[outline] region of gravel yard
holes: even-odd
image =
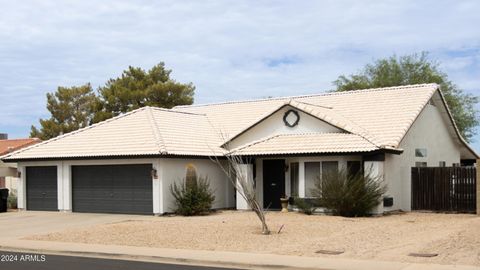
[[[165,217],[106,224],[28,237],[27,239],[88,243],[157,247],[187,249],[214,250],[285,254],[307,256],[323,256],[343,258],[373,259],[432,263],[480,265],[480,217],[474,215],[450,214],[411,213],[369,218],[348,218],[316,215],[310,216],[294,213],[269,212],[266,217],[273,234],[266,236],[260,234],[260,225],[253,212],[223,211],[208,216],[194,217]],[[428,258],[410,257],[408,253],[439,253],[436,257]],[[315,253],[320,250],[344,252],[338,255],[328,255]],[[281,234],[277,233],[283,224]]]

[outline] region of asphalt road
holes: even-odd
[[[197,266],[156,263],[107,259],[80,257],[36,254],[32,253],[15,253],[0,251],[0,269],[3,270],[106,270],[110,269],[121,270],[191,270],[225,270],[228,268],[221,268]]]

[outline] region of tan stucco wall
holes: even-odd
[[[233,186],[230,181],[218,165],[209,159],[187,159],[168,158],[160,160],[161,174],[163,201],[163,212],[172,212],[174,208],[174,199],[170,191],[170,187],[174,182],[181,183],[185,177],[187,165],[192,165],[197,169],[197,176],[208,177],[211,189],[214,191],[215,199],[213,206],[213,208],[227,208],[235,206],[235,200],[234,195],[235,191]]]
[[[459,146],[449,133],[447,123],[437,107],[432,105],[428,104],[423,110],[406,135],[398,148],[405,149],[401,155],[387,154],[385,162],[385,177],[388,188],[387,195],[394,197],[394,206],[388,210],[392,210],[401,209],[407,211],[411,210],[411,167],[415,167],[415,162],[427,162],[427,165],[432,167],[439,166],[439,161],[445,161],[447,166],[460,162],[460,153]],[[423,148],[427,149],[427,158],[419,158],[415,157],[415,148]],[[437,105],[442,107],[442,104]]]

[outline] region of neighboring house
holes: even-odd
[[[10,191],[10,193],[16,194],[17,190],[17,183],[18,179],[17,174],[17,163],[5,163],[0,160],[0,188],[8,188]],[[40,142],[40,140],[36,138],[18,139],[8,139],[5,135],[4,139],[0,139],[0,156],[2,156],[20,149],[34,144]]]
[[[248,208],[219,167],[211,158],[221,159],[228,154],[243,155],[248,163],[241,165],[254,181],[259,201],[270,209],[278,208],[281,195],[309,197],[316,178],[326,172],[343,167],[353,172],[366,168],[383,178],[388,187],[386,196],[393,197],[393,205],[388,207],[378,206],[377,212],[400,209],[411,210],[411,166],[450,166],[461,163],[472,164],[478,156],[461,137],[437,84],[416,85],[314,95],[176,107],[172,109],[145,107],[12,153],[3,157],[4,162],[17,162],[21,176],[18,207],[33,210],[59,210],[63,211],[159,214],[173,211],[173,198],[170,192],[171,184],[184,178],[187,171],[196,170],[198,175],[208,176],[216,198],[214,208]]]

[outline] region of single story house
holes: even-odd
[[[471,165],[478,156],[461,136],[437,84],[423,84],[356,91],[230,102],[203,105],[179,106],[172,109],[145,107],[3,156],[4,162],[17,162],[20,175],[18,207],[29,210],[53,210],[83,212],[162,214],[173,210],[173,198],[170,192],[171,184],[184,178],[187,171],[196,170],[197,175],[208,176],[216,197],[214,208],[248,208],[224,173],[211,158],[223,159],[226,155],[239,155],[250,161],[241,165],[254,182],[258,198],[265,208],[275,209],[280,206],[280,196],[310,197],[315,179],[331,169],[348,168],[354,172],[365,168],[382,177],[388,188],[386,196],[393,198],[393,204],[379,205],[378,212],[400,209],[411,210],[411,166],[453,166],[462,163]]]
[[[17,183],[18,179],[17,165],[16,163],[5,163],[0,160],[0,188],[8,188],[11,194],[16,194],[17,190]],[[2,137],[0,137],[0,156],[2,156],[20,149],[40,142],[38,138],[12,139],[8,139],[8,134],[2,134]]]

